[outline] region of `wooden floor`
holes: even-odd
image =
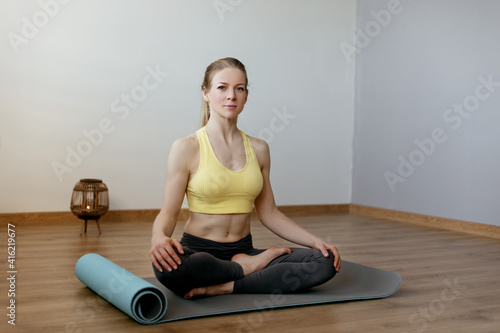
[[[98,237],[95,225],[90,222],[87,236],[79,237],[80,225],[76,219],[65,224],[16,226],[16,327],[7,324],[7,293],[9,286],[5,278],[0,279],[1,306],[3,310],[1,332],[224,332],[285,332],[289,333],[324,332],[500,332],[500,241],[493,239],[395,222],[352,215],[297,216],[294,220],[326,241],[335,243],[341,252],[343,259],[399,273],[404,281],[398,293],[386,299],[350,302],[273,310],[264,315],[236,314],[188,320],[150,326],[141,325],[98,297],[78,280],[74,273],[74,265],[79,257],[88,252],[99,253],[140,277],[153,276],[148,254],[150,238],[151,221],[101,223],[102,235]],[[254,246],[259,247],[290,244],[277,238],[255,221],[253,228]],[[7,275],[7,254],[3,251],[3,276]],[[180,237],[183,225],[179,222],[174,236]],[[6,244],[6,228],[2,227],[2,244]]]

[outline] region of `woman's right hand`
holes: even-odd
[[[174,249],[175,247],[180,254],[184,254],[183,248],[179,241],[176,239],[165,236],[154,238],[151,240],[152,246],[149,252],[152,261],[155,267],[161,272],[163,272],[163,268],[167,269],[168,272],[177,269],[178,265],[181,265],[181,261]]]

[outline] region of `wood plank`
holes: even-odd
[[[337,245],[344,259],[355,262],[397,272],[403,277],[403,284],[400,290],[389,298],[378,300],[351,302],[203,318],[150,326],[140,325],[83,286],[74,273],[74,266],[79,257],[88,252],[99,253],[141,277],[153,276],[149,255],[152,221],[149,216],[143,215],[143,220],[125,221],[118,220],[102,223],[103,234],[99,236],[96,228],[90,228],[84,237],[79,237],[79,223],[16,225],[16,258],[17,270],[16,295],[17,315],[16,328],[21,332],[209,332],[297,332],[418,332],[496,332],[500,324],[500,258],[500,242],[495,239],[454,232],[414,224],[350,214],[322,214],[318,215],[303,215],[293,218],[297,223],[324,239]],[[272,234],[255,219],[251,222],[255,246],[264,248],[276,245],[291,245]],[[5,305],[8,287],[6,279],[0,279],[1,301]],[[174,237],[180,238],[184,222],[180,221],[174,232]],[[1,332],[10,327],[4,319],[0,325]],[[7,267],[6,256],[1,259],[3,267]],[[452,290],[447,283],[456,285]]]

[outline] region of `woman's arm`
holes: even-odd
[[[193,138],[189,137],[177,140],[172,144],[167,163],[167,179],[164,192],[162,207],[153,224],[150,254],[151,259],[156,268],[162,272],[162,267],[170,271],[182,263],[173,248],[177,249],[179,253],[183,254],[183,250],[181,245],[177,239],[170,238],[175,228],[182,204],[189,176],[191,159],[193,155]]]
[[[270,158],[269,147],[265,141],[254,139],[254,146],[261,168],[264,181],[263,189],[256,199],[255,204],[256,210],[260,221],[271,231],[282,238],[297,244],[320,250],[326,258],[330,255],[327,251],[331,251],[335,258],[334,265],[336,272],[340,270],[341,259],[336,247],[323,241],[302,228],[281,212],[280,212],[276,206],[273,193],[270,182]]]

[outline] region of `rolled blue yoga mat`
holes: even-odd
[[[112,304],[138,322],[142,324],[150,324],[157,323],[165,314],[167,310],[167,298],[164,292],[156,286],[133,274],[100,255],[94,253],[90,253],[81,257],[77,262],[75,268],[75,273],[79,280],[107,301]]]

